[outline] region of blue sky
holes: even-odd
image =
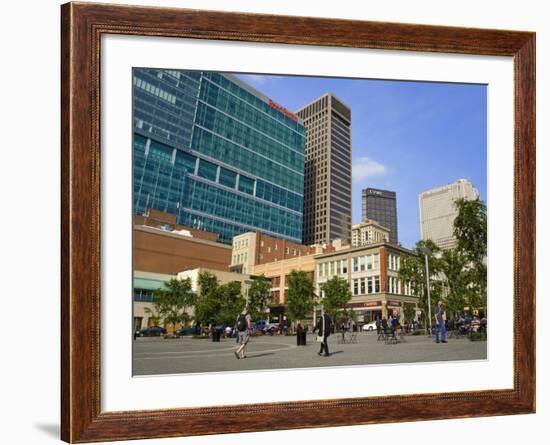
[[[352,112],[353,208],[353,224],[361,221],[361,190],[369,186],[395,191],[397,195],[398,224],[399,240],[405,247],[413,247],[420,237],[418,202],[418,195],[423,191],[464,178],[469,179],[480,192],[481,199],[486,201],[487,191],[487,149],[486,86],[482,85],[424,82],[258,75],[239,75],[240,78],[292,112],[327,92],[332,92],[351,108]]]

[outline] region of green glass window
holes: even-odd
[[[176,154],[176,164],[179,165],[183,166],[189,173],[194,174],[196,161],[196,157],[188,153],[178,150]]]
[[[228,187],[235,188],[236,182],[237,173],[236,173],[232,171],[221,167],[220,170],[219,183]]]
[[[210,162],[200,159],[198,172],[198,176],[214,181],[216,180],[217,172],[217,166],[214,164]]]
[[[241,191],[249,194],[253,194],[254,188],[254,180],[245,176],[241,175],[240,174],[239,180],[239,184],[238,188],[240,192]]]

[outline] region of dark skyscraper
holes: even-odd
[[[327,93],[299,110],[295,114],[302,119],[306,130],[304,187],[303,244],[328,243],[339,238],[348,243],[351,237],[351,110],[340,100],[331,93]]]
[[[389,240],[391,243],[398,244],[398,239],[397,211],[396,209],[396,193],[391,191],[376,189],[372,188],[362,189],[362,220],[371,219],[390,229]]]

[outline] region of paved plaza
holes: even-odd
[[[307,335],[307,346],[297,346],[295,336],[265,336],[251,337],[247,350],[247,359],[237,360],[233,352],[236,346],[235,339],[223,338],[219,343],[206,339],[194,339],[190,337],[183,337],[179,339],[139,338],[134,341],[133,375],[148,375],[271,369],[304,368],[330,366],[426,362],[462,360],[483,360],[487,358],[487,341],[471,341],[467,338],[451,339],[445,344],[436,344],[433,339],[426,336],[406,336],[405,341],[397,344],[386,344],[382,341],[377,341],[377,333],[357,333],[357,343],[347,344],[338,344],[339,334],[330,335],[329,340],[330,357],[321,357],[317,355],[319,344],[315,342],[315,335]]]

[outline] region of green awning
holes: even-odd
[[[133,288],[138,289],[155,290],[160,288],[164,288],[164,281],[158,280],[149,279],[141,278],[134,278],[133,283]]]

